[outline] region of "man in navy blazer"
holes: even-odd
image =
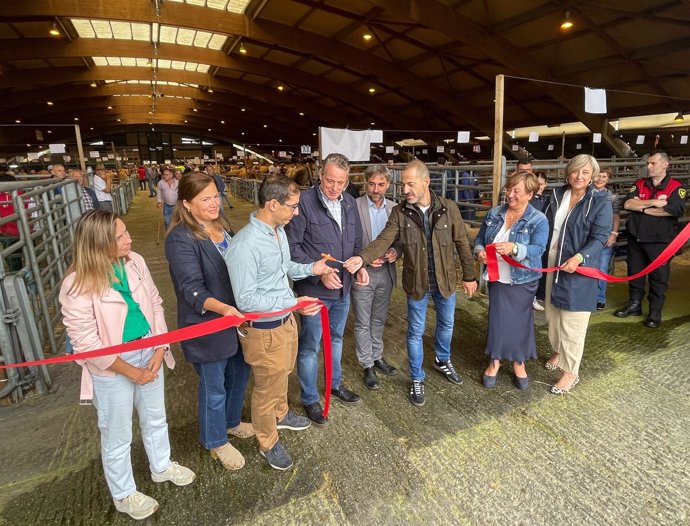
[[[386,362],[383,357],[384,344],[383,339],[384,328],[393,287],[396,283],[395,261],[399,255],[396,249],[396,243],[367,267],[369,282],[367,286],[353,287],[352,292],[352,302],[355,319],[354,327],[355,347],[358,361],[364,369],[364,385],[371,390],[377,389],[381,386],[375,370],[389,376],[397,374],[397,369]],[[368,246],[384,228],[395,203],[384,196],[390,185],[390,173],[384,165],[368,167],[365,173],[365,184],[366,194],[356,200],[358,214],[363,227],[363,237],[362,248]]]
[[[331,153],[324,159],[319,184],[303,192],[299,204],[299,212],[285,228],[289,242],[292,260],[298,263],[309,263],[319,260],[324,252],[337,260],[344,261],[358,253],[362,247],[362,228],[356,209],[355,199],[344,191],[349,179],[349,160],[343,154]],[[342,385],[341,359],[344,330],[349,310],[352,277],[348,271],[320,276],[314,276],[295,282],[294,288],[298,296],[309,296],[318,298],[327,306],[329,314],[332,351],[332,373],[331,394],[345,404],[354,404],[361,401],[359,396]],[[328,425],[328,419],[323,416],[317,387],[318,359],[322,335],[320,320],[314,316],[301,316],[297,361],[301,392],[301,401],[308,417],[318,426]],[[359,283],[368,283],[368,275],[365,269],[360,269],[356,276]]]

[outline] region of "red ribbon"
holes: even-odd
[[[644,269],[633,276],[623,277],[612,276],[604,273],[598,269],[591,267],[578,266],[574,272],[596,279],[600,279],[609,282],[624,282],[636,279],[649,273],[666,263],[690,238],[690,222],[683,229],[651,264]],[[495,245],[492,244],[485,247],[487,259],[487,264],[488,278],[490,282],[497,281],[499,277],[498,265],[496,249]],[[530,268],[519,263],[510,257],[505,255],[500,255],[508,264],[515,267],[544,273],[557,271],[561,267],[537,268]]]
[[[0,369],[45,365],[99,357],[154,347],[159,347],[211,334],[226,329],[238,326],[244,322],[287,314],[295,310],[317,304],[321,305],[320,313],[323,335],[324,369],[325,386],[324,391],[324,416],[328,416],[330,404],[330,390],[332,374],[332,354],[328,310],[324,304],[318,301],[303,301],[298,303],[293,307],[270,313],[244,313],[244,318],[233,316],[226,316],[166,333],[124,343],[101,349],[20,363],[0,365]]]

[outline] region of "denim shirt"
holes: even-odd
[[[544,214],[528,204],[523,216],[514,223],[510,230],[509,241],[517,244],[518,251],[517,255],[511,257],[523,265],[532,268],[541,268],[541,257],[546,248],[549,232],[548,221]],[[488,212],[481,226],[474,245],[474,253],[485,250],[485,246],[492,243],[505,221],[507,205],[503,205],[493,208]],[[542,273],[510,266],[511,284],[515,285],[522,284],[539,279]]]

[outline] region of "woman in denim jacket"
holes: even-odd
[[[528,380],[525,368],[525,360],[537,358],[534,328],[532,303],[540,278],[540,272],[512,267],[499,256],[498,260],[499,280],[488,284],[489,296],[489,316],[486,352],[491,361],[484,373],[482,380],[486,389],[495,387],[501,359],[513,361],[515,387],[527,390]],[[492,208],[484,219],[474,245],[474,254],[482,263],[486,263],[486,245],[495,244],[497,254],[509,256],[527,267],[536,268],[541,267],[541,257],[546,247],[548,236],[548,221],[544,215],[528,203],[539,187],[537,177],[527,171],[520,171],[510,176],[506,185],[506,204]]]

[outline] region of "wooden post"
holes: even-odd
[[[83,147],[80,130],[80,126],[77,124],[74,125],[77,146],[79,159],[80,168],[83,174],[86,174],[86,167]]]
[[[500,183],[502,162],[503,134],[504,102],[504,75],[500,74],[496,76],[495,97],[495,111],[494,134],[493,167],[492,194],[492,206],[497,206],[499,201],[500,189]]]

